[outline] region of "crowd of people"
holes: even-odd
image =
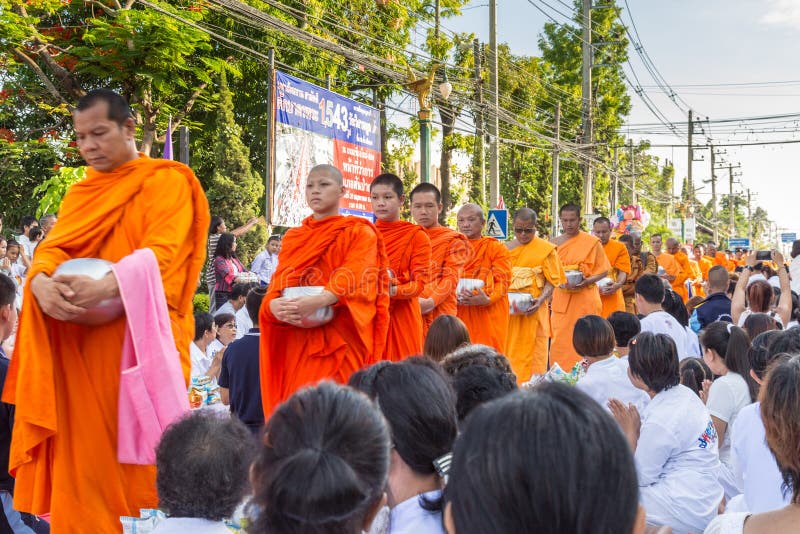
[[[229,232],[222,217],[211,217],[201,186],[188,167],[136,153],[133,118],[125,100],[103,89],[83,96],[73,115],[79,147],[90,168],[87,179],[69,190],[58,216],[21,219],[19,235],[0,242],[0,379],[4,384],[0,420],[0,496],[11,532],[46,532],[50,525],[57,532],[115,532],[152,508],[162,509],[154,532],[361,533],[375,534],[567,532],[792,533],[800,505],[800,327],[796,284],[800,278],[800,241],[794,244],[791,267],[778,251],[725,254],[712,243],[684,249],[676,239],[653,235],[645,252],[640,234],[614,236],[611,220],[601,216],[584,232],[580,207],[567,203],[559,212],[561,235],[539,237],[535,211],[524,207],[512,216],[513,239],[506,242],[483,236],[485,215],[480,205],[466,204],[457,211],[457,231],[442,224],[441,192],[426,182],[408,192],[395,174],[379,174],[369,186],[375,221],[339,215],[339,203],[346,194],[342,173],[332,165],[315,165],[307,175],[305,195],[312,214],[282,236],[272,235],[247,269],[236,255],[236,240],[262,221],[255,218]],[[56,266],[71,258],[103,258],[114,264],[105,276],[57,275]],[[87,311],[118,301],[126,313],[89,326],[81,322]],[[210,297],[209,311],[192,311],[192,298],[202,278]],[[189,406],[189,398],[200,383],[220,401]],[[153,326],[144,335],[133,311],[146,310]],[[143,447],[132,452],[123,437],[132,435]],[[132,413],[124,411],[130,397],[142,402]],[[141,354],[156,356],[149,375]],[[407,202],[413,222],[401,220]]]

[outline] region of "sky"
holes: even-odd
[[[800,56],[797,45],[800,34],[800,0],[671,0],[667,2],[648,0],[627,0],[629,9],[621,13],[622,21],[632,30],[631,15],[644,50],[663,79],[678,96],[677,101],[685,111],[689,106],[697,116],[712,121],[800,112]],[[721,148],[726,152],[716,160],[741,166],[734,191],[752,190],[753,205],[763,206],[781,231],[800,233],[798,163],[800,159],[799,144],[792,144]],[[547,19],[533,4],[538,6],[561,23],[566,19],[554,10],[567,13],[572,0],[498,0],[498,41],[508,43],[515,54],[539,55],[537,40]],[[709,133],[715,144],[785,140],[800,140],[800,116],[790,120],[767,125],[770,129],[781,128],[780,132],[756,133],[737,121],[721,124],[701,124],[704,134],[696,130],[695,141],[705,143]],[[685,132],[688,116],[659,89],[632,46],[629,51],[633,71],[657,109]],[[488,43],[488,0],[472,0],[461,16],[443,22],[448,30],[473,33]],[[701,183],[710,179],[709,149],[695,151],[693,175],[699,198],[705,202],[711,199],[710,184]],[[649,153],[675,162],[676,189],[687,172],[689,151],[684,147],[653,147]],[[637,125],[654,123],[658,120],[631,89],[633,108],[628,121],[633,131]],[[633,133],[634,140],[649,139],[653,145],[664,144],[687,145],[686,136],[658,135]],[[728,192],[728,169],[717,170],[718,194]],[[618,4],[625,8],[625,0],[618,0]]]

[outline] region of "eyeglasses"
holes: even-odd
[[[517,234],[532,234],[535,232],[535,228],[514,228],[514,233]]]
[[[233,323],[227,323],[222,326],[224,327],[231,328],[235,329],[237,326],[235,322],[231,322]]]

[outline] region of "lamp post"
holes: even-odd
[[[436,63],[431,66],[428,76],[418,79],[409,66],[408,71],[408,79],[406,86],[418,96],[419,107],[417,114],[420,127],[420,176],[421,182],[430,182],[431,148],[431,130],[430,126],[431,110],[431,93],[436,72],[442,64]],[[445,68],[443,80],[437,87],[444,100],[448,100],[452,90],[452,86],[447,77],[447,73]]]

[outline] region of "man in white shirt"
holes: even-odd
[[[237,330],[236,339],[242,338],[254,326],[245,307],[246,299],[248,292],[253,288],[258,286],[254,283],[240,283],[233,285],[229,300],[213,313],[215,317],[224,313],[229,313],[235,315]]]
[[[683,326],[679,324],[677,320],[662,309],[662,304],[665,294],[665,287],[660,277],[650,274],[645,274],[635,282],[635,299],[637,310],[645,316],[641,321],[641,331],[664,334],[672,338],[676,344],[679,360],[687,358],[687,350],[686,332]]]
[[[273,274],[277,268],[278,264],[278,256],[280,249],[281,241],[279,236],[275,235],[269,237],[265,250],[258,254],[251,264],[251,271],[257,274],[263,286],[268,286],[271,280]]]

